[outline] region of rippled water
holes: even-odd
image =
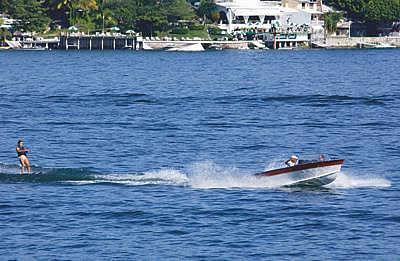
[[[113,52],[0,52],[0,255],[6,259],[90,259],[187,260],[394,260],[399,258],[400,231],[399,184],[399,121],[400,107],[399,68],[400,56],[398,50],[330,50],[326,51],[276,51],[180,53],[119,51]],[[345,158],[343,171],[334,183],[324,188],[282,188],[280,183],[257,179],[251,175],[262,170],[277,167],[294,152],[304,158],[314,158],[322,152],[332,158]],[[29,158],[41,175],[20,176],[15,153],[15,143],[21,136],[31,151]]]

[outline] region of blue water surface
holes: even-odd
[[[399,50],[306,50],[302,51],[222,51],[194,53],[113,51],[0,52],[0,259],[39,260],[301,260],[397,260],[400,256],[399,158],[400,108],[399,67],[400,55]],[[345,164],[336,182],[323,188],[283,188],[282,184],[253,178],[253,173],[280,166],[292,153],[304,158],[316,158],[321,152],[331,158],[343,158]],[[23,138],[31,151],[28,155],[35,171],[42,175],[20,176],[15,147],[18,138]]]

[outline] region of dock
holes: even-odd
[[[264,36],[265,45],[269,48],[272,49],[291,49],[296,48],[300,45],[304,45],[307,46],[310,44],[309,35],[308,33],[265,33]]]
[[[133,35],[132,36],[117,34],[99,34],[95,35],[75,34],[66,34],[60,36],[59,45],[59,49],[69,50],[73,49],[78,50],[112,50],[127,49],[136,50],[140,48],[137,40],[141,40],[139,36]]]

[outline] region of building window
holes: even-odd
[[[304,3],[302,3],[302,9],[305,9],[306,4]]]
[[[314,9],[314,4],[312,3],[310,3],[310,9]]]

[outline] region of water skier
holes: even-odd
[[[16,150],[21,166],[21,175],[24,174],[25,170],[25,166],[27,169],[29,174],[31,173],[31,169],[29,161],[27,156],[26,154],[30,151],[23,146],[24,144],[23,140],[19,139],[21,140],[18,140]]]

